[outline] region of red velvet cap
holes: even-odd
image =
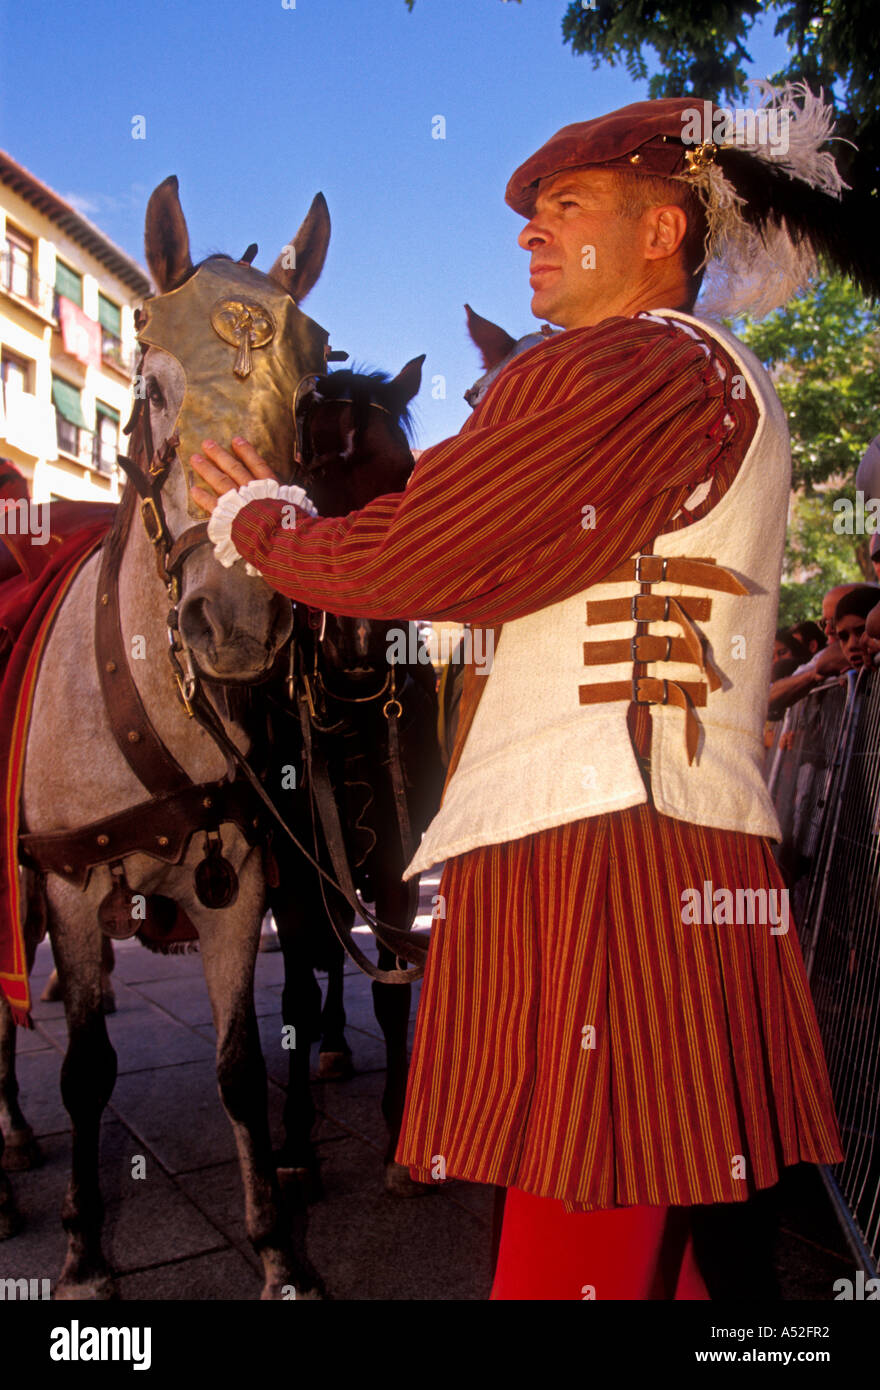
[[[564,126],[515,171],[507,186],[505,197],[511,207],[525,217],[533,216],[538,181],[568,168],[587,167],[624,167],[650,175],[667,177],[685,172],[685,152],[693,147],[692,140],[687,146],[682,142],[683,112],[697,110],[703,115],[707,107],[711,115],[702,127],[711,132],[715,108],[695,96],[637,102],[591,120]]]

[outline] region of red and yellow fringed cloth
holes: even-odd
[[[113,504],[54,501],[44,505],[50,509],[50,526],[45,541],[18,525],[5,527],[0,539],[0,763],[2,782],[0,805],[0,985],[18,1024],[30,1028],[30,999],[20,899],[17,846],[19,830],[20,803],[27,735],[40,662],[53,621],[80,567],[99,545],[111,526],[116,509]],[[28,501],[26,481],[8,461],[0,459],[0,506]]]

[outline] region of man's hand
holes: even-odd
[[[839,641],[832,641],[816,658],[814,665],[817,680],[825,679],[850,669],[850,663],[844,654]]]
[[[190,460],[193,469],[209,486],[194,485],[191,490],[192,497],[205,512],[212,513],[220,496],[256,479],[277,478],[274,473],[249,442],[238,436],[232,440],[232,454],[211,440],[204,440],[201,445],[205,455],[193,454]]]

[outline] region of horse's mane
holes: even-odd
[[[352,400],[355,432],[357,438],[366,424],[367,410],[371,404],[377,404],[386,409],[403,432],[408,442],[412,443],[414,430],[411,412],[406,402],[402,405],[390,374],[377,369],[368,369],[356,363],[352,363],[351,367],[336,370],[316,379],[316,391],[324,400]]]

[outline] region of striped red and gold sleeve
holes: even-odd
[[[690,492],[744,444],[730,414],[725,386],[700,343],[667,323],[620,318],[553,336],[518,358],[503,372],[459,434],[423,452],[404,491],[382,496],[342,518],[311,518],[298,509],[294,529],[281,501],[257,500],[242,508],[231,527],[236,550],[283,595],[338,614],[380,618],[392,615],[493,625],[514,619],[580,592],[666,528]]]

